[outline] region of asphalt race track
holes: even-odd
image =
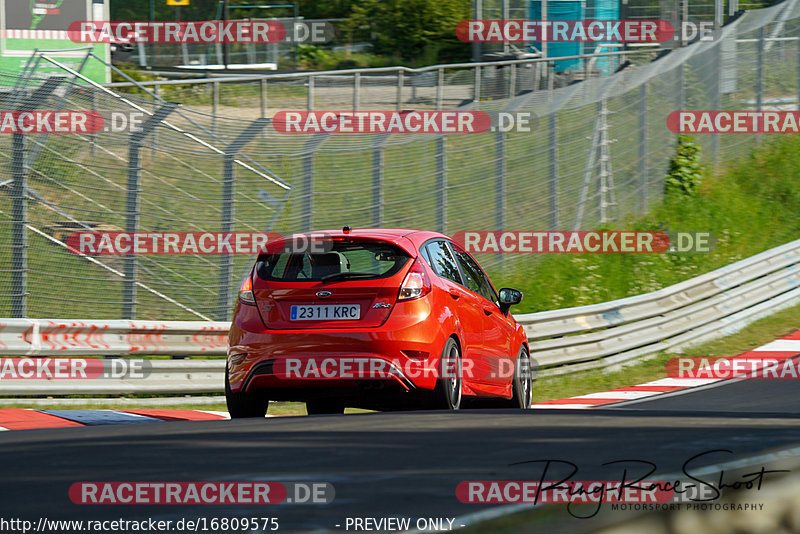
[[[0,494],[4,515],[27,519],[112,519],[262,516],[278,517],[281,531],[306,530],[344,531],[347,517],[459,518],[491,507],[461,503],[454,497],[457,483],[467,480],[539,480],[542,464],[508,465],[517,462],[545,459],[572,461],[580,468],[574,480],[616,480],[621,473],[600,465],[613,460],[638,459],[654,462],[660,474],[679,472],[686,459],[710,449],[732,449],[733,454],[716,453],[702,459],[706,465],[800,445],[797,385],[793,380],[745,380],[593,410],[568,410],[419,412],[187,422],[33,430],[5,432],[0,437],[0,454],[3,460]],[[333,504],[227,505],[202,506],[198,505],[75,505],[68,499],[68,487],[77,481],[188,481],[193,480],[249,481],[253,480],[330,482],[337,492]]]

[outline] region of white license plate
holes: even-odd
[[[298,320],[356,320],[360,319],[360,305],[311,305],[297,306],[291,306],[290,313],[290,319],[294,321]]]

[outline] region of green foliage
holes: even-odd
[[[647,231],[710,231],[717,237],[717,247],[709,253],[697,254],[663,253],[659,254],[560,254],[546,255],[534,263],[526,262],[515,271],[505,268],[489,273],[493,280],[503,286],[517,287],[525,293],[525,300],[511,312],[520,313],[591,304],[635,295],[656,290],[721,267],[798,238],[800,231],[800,138],[791,136],[777,136],[768,145],[734,162],[722,173],[708,175],[695,196],[667,195],[663,203],[653,208],[646,216],[618,223],[605,229]]]
[[[361,0],[354,3],[350,14],[341,26],[349,41],[369,40],[375,47],[376,53],[390,56],[398,54],[405,60],[417,64],[426,64],[445,60],[450,61],[468,60],[470,48],[456,38],[454,29],[459,21],[470,18],[471,0]]]
[[[115,66],[127,76],[135,81],[140,82],[166,80],[166,78],[153,75],[144,70],[139,69],[136,65],[130,64],[120,64]],[[159,88],[159,95],[168,101],[183,89],[179,86],[164,85]],[[118,92],[133,94],[148,94],[143,90],[135,86],[133,87],[119,87],[115,89]],[[112,82],[131,82],[125,77],[112,69]],[[147,87],[151,92],[154,91],[154,87]]]
[[[665,180],[665,190],[667,195],[690,196],[695,196],[703,178],[704,170],[700,162],[700,146],[696,144],[691,136],[685,135],[680,135],[676,153],[670,161],[669,172]]]
[[[348,53],[345,51],[334,51],[326,50],[319,46],[313,45],[298,45],[298,56],[299,68],[307,70],[324,70],[379,67],[387,66],[398,63],[390,58],[367,53]]]

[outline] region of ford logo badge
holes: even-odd
[[[321,297],[328,297],[332,294],[331,293],[330,291],[326,291],[322,290],[324,291],[318,291],[316,294],[316,296]]]

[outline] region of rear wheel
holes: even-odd
[[[529,409],[532,403],[532,369],[530,357],[528,352],[524,345],[520,349],[518,357],[515,364],[515,368],[512,386],[512,391],[511,406],[516,408]]]
[[[227,368],[226,366],[225,381],[225,388],[226,400],[229,413],[232,419],[241,418],[261,418],[265,417],[269,404],[269,400],[262,394],[242,392],[233,392],[230,387]]]
[[[343,402],[333,399],[317,399],[306,401],[307,415],[332,414],[343,414],[345,407]]]
[[[436,408],[443,409],[456,410],[460,409],[462,397],[462,360],[460,350],[454,338],[449,338],[442,352],[440,360],[440,374],[434,392],[434,404]]]

